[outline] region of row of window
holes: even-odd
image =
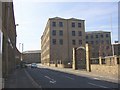
[[[63,31],[61,30],[59,30],[59,36],[63,36]],[[53,36],[56,36],[56,30],[53,30],[52,33]]]
[[[81,23],[77,23],[77,26],[75,22],[72,22],[71,25],[71,27],[77,27],[81,28]],[[59,22],[58,26],[59,24],[59,27],[63,27],[64,26],[63,22]],[[55,27],[57,26],[57,23],[56,22],[52,22],[52,26]]]
[[[101,42],[99,41],[92,41],[90,42],[86,41],[86,43],[97,44],[101,43],[102,44],[106,43],[105,42],[105,41],[102,40]],[[108,40],[106,40],[107,45],[108,44],[110,44],[110,41]]]
[[[100,38],[109,37],[109,33],[108,35],[107,33],[105,37],[102,33],[101,35],[95,35],[95,38]],[[92,40],[94,37],[93,35],[89,36],[91,37]],[[86,36],[86,40],[87,39],[90,37],[88,36]]]
[[[55,45],[57,44],[57,40],[56,39],[52,39],[52,44]],[[59,39],[59,44],[62,45],[63,45],[63,39]],[[75,45],[76,45],[76,40],[72,40],[72,44]],[[82,40],[80,40],[78,41],[79,45],[82,45]]]
[[[59,30],[59,36],[63,36],[63,31],[61,30]],[[57,34],[56,30],[53,30],[52,33],[53,36],[56,36],[56,32]],[[72,36],[76,36],[76,32],[74,31],[72,31]],[[82,36],[82,32],[80,31],[78,31],[78,36]]]

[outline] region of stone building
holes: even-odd
[[[23,61],[30,64],[31,63],[41,63],[41,51],[39,50],[30,50],[32,51],[27,51],[23,52],[22,57],[23,57]]]
[[[67,65],[65,64],[70,64],[72,61],[72,51],[73,47],[85,46],[85,27],[84,20],[74,18],[66,19],[58,17],[54,17],[56,18],[49,18],[49,19],[46,25],[45,29],[41,38],[41,60],[42,64],[46,64],[48,65],[52,64],[61,63]]]
[[[90,44],[91,48],[91,56],[90,54],[91,58],[97,58],[101,57],[110,56],[112,55],[111,40],[111,33],[106,31],[89,31],[91,32],[86,32],[86,43]]]
[[[112,54],[115,55],[120,56],[120,43],[118,41],[117,43],[113,43],[112,46]]]
[[[1,41],[2,45],[1,43],[2,53],[1,51],[2,55],[1,54],[2,58],[1,61],[2,67],[2,77],[3,79],[7,78],[8,74],[12,73],[15,69],[15,58],[16,42],[16,27],[15,22],[14,11],[13,2],[0,2],[0,32],[2,33],[1,37]]]

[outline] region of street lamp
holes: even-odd
[[[20,49],[21,44],[22,46],[21,57],[21,61],[23,61],[23,58],[22,53],[23,55],[23,50],[24,44],[23,43],[19,43],[19,51]]]

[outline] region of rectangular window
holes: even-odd
[[[109,40],[106,40],[106,43],[109,44],[110,44]]]
[[[107,35],[106,33],[106,37],[109,37],[108,33]]]
[[[79,45],[82,45],[82,40],[79,40]]]
[[[103,38],[103,35],[101,33],[101,38]]]
[[[76,43],[76,41],[74,40],[72,40],[72,44],[75,45]]]
[[[56,30],[53,30],[52,33],[53,36],[57,35],[56,34]]]
[[[96,41],[96,44],[98,44],[98,41]]]
[[[91,39],[93,39],[93,35],[91,35]]]
[[[104,44],[104,41],[102,39],[101,43]]]
[[[52,26],[55,27],[56,27],[56,22],[52,22]]]
[[[63,39],[60,39],[59,42],[60,45],[63,45]]]
[[[81,27],[81,23],[78,23],[78,27]]]
[[[63,31],[61,29],[59,32],[60,37],[61,36],[63,36]]]
[[[94,41],[91,41],[91,44],[94,44]]]
[[[96,38],[98,38],[98,35],[96,35]]]
[[[56,39],[52,39],[53,46],[54,45],[56,45]]]
[[[86,39],[88,39],[88,36],[86,36]]]
[[[109,48],[109,46],[106,46],[106,50],[110,49]]]
[[[75,27],[75,23],[73,21],[72,23],[72,27]]]
[[[75,36],[75,31],[72,31],[72,36]]]
[[[63,22],[59,22],[59,27],[63,27]]]
[[[82,32],[80,31],[78,31],[78,35],[81,36],[82,36]]]

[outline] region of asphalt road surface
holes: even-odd
[[[109,88],[114,90],[114,88],[118,88],[118,83],[116,83],[100,80],[99,78],[95,78],[87,77],[79,76],[75,75],[62,72],[53,70],[46,68],[42,67],[38,68],[33,68],[29,67],[25,69],[27,70],[26,71],[35,83],[41,88]]]

